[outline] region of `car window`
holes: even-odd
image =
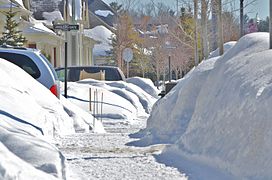
[[[58,80],[58,77],[56,72],[53,67],[49,61],[44,55],[40,53],[41,54],[39,54],[42,59],[44,59],[45,62],[49,67],[51,71],[52,72],[55,79],[56,80]]]
[[[118,69],[106,69],[105,72],[105,79],[109,81],[116,81],[121,80],[121,78],[117,70]]]
[[[113,68],[101,67],[88,67],[83,69],[85,70],[85,71],[89,73],[96,73],[101,71],[105,71],[105,80],[108,81],[115,81],[122,80],[122,79],[117,69]]]
[[[63,82],[64,82],[65,78],[64,80],[65,74],[65,69],[63,68],[59,69],[57,69],[55,70],[59,80]],[[70,79],[72,78],[69,76],[70,72],[70,70],[68,67],[67,72],[68,76],[67,81],[72,81]]]
[[[28,73],[29,74],[34,78],[36,79],[40,77],[41,74],[37,66],[32,60],[32,59],[25,55],[15,53],[1,52],[0,53],[0,58],[2,58],[18,66]]]

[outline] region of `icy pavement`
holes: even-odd
[[[146,119],[140,119],[133,124],[127,123],[107,120],[104,125],[108,133],[104,134],[84,133],[67,136],[61,139],[57,145],[67,159],[67,163],[72,173],[68,175],[70,179],[81,179],[88,180],[86,179],[117,180],[125,179],[128,180],[138,179],[145,180],[156,180],[160,179],[175,180],[180,180],[187,179],[184,174],[182,174],[176,169],[157,162],[153,155],[160,153],[164,146],[165,145],[158,145],[146,147],[142,147],[126,146],[127,143],[137,140],[129,137],[129,134],[133,133],[144,127],[146,123]]]

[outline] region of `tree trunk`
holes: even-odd
[[[122,55],[121,48],[118,48],[117,53],[117,66],[122,70],[123,70],[122,67]]]
[[[244,0],[240,0],[240,36],[241,38],[244,34]]]
[[[194,32],[194,40],[195,56],[195,65],[196,67],[199,63],[198,50],[198,39],[197,26],[198,22],[197,24],[198,18],[198,0],[194,0],[194,19],[195,23]]]
[[[223,30],[222,15],[222,1],[220,0],[218,0],[218,38],[219,50],[219,54],[222,55],[223,55],[224,51],[223,42],[224,44],[223,39]]]
[[[203,53],[204,59],[207,59],[209,54],[208,44],[208,40],[207,25],[207,4],[206,0],[201,0],[201,25],[202,33],[201,31],[202,35],[202,41]]]
[[[272,0],[270,0],[270,6],[269,4],[270,8],[270,15],[269,13],[270,18],[268,19],[270,19],[269,24],[270,38],[270,49],[272,49],[272,18],[271,20],[272,16]]]
[[[218,46],[217,41],[217,20],[218,22],[217,15],[217,4],[216,0],[213,0],[211,1],[212,5],[212,30],[211,45],[211,49],[212,51],[216,50]]]

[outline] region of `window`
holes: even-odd
[[[33,60],[28,57],[28,56],[20,54],[4,52],[0,52],[0,58],[2,58],[9,61],[10,62],[18,66],[28,73],[29,74],[34,78],[36,79],[40,77],[41,74],[37,66],[33,61]]]

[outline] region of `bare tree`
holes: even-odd
[[[198,0],[194,0],[194,19],[195,23],[194,36],[194,40],[195,56],[195,65],[196,67],[199,63],[198,48],[198,35],[197,26],[198,22],[197,24],[198,20]]]
[[[219,53],[221,55],[223,55],[224,51],[223,33],[223,29],[222,14],[222,0],[217,0],[217,7],[218,23],[218,37]]]
[[[240,36],[241,38],[244,34],[244,0],[240,0]]]
[[[208,35],[208,29],[207,24],[208,16],[207,18],[208,14],[208,6],[209,0],[201,0],[201,33],[202,43],[203,55],[205,59],[207,59],[209,54],[209,50]]]
[[[270,6],[269,4],[270,10],[270,14],[269,15],[270,19],[269,24],[270,38],[270,49],[272,49],[272,20],[271,22],[272,14],[272,0],[270,0]]]
[[[212,13],[212,17],[211,22],[212,20],[212,25],[211,29],[212,27],[211,43],[211,50],[213,51],[218,47],[217,42],[217,20],[218,22],[217,13],[217,5],[216,0],[211,0],[211,4],[212,8],[211,7],[212,11],[211,9]]]

